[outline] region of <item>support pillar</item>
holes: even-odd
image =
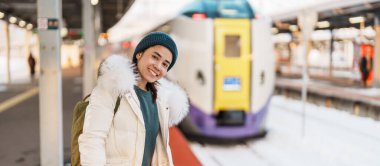
[[[26,37],[24,42],[25,56],[27,59],[28,57],[31,52],[30,41],[32,34],[32,32],[28,30],[25,32]]]
[[[332,77],[333,65],[333,60],[332,56],[333,58],[334,46],[334,39],[333,30],[331,27],[330,32],[331,33],[330,46],[329,61],[329,78],[330,80],[333,76]]]
[[[307,102],[307,87],[309,79],[308,71],[307,66],[308,68],[308,57],[307,59],[310,50],[311,40],[311,34],[314,30],[316,23],[318,20],[318,16],[316,12],[312,10],[303,10],[298,16],[298,24],[301,29],[302,33],[301,45],[303,50],[302,51],[304,59],[303,68],[303,72],[302,77],[303,75],[302,96],[302,136],[305,136],[305,102]]]
[[[83,6],[82,10],[83,14],[82,21],[84,36],[84,55],[83,59],[84,63],[83,70],[83,96],[90,94],[95,85],[96,79],[97,68],[96,63],[96,44],[97,40],[95,37],[95,19],[94,6],[92,6],[89,0],[82,0],[82,4]]]
[[[38,31],[40,46],[40,66],[39,89],[40,125],[40,140],[41,166],[63,166],[64,162],[63,157],[63,142],[62,109],[62,92],[61,55],[61,41],[60,32],[62,20],[62,7],[61,0],[38,0],[37,3],[38,25]],[[48,20],[55,20],[52,25],[55,27],[49,28]]]
[[[380,13],[378,13],[377,15],[376,13],[375,24],[374,28],[376,32],[375,45],[375,47],[373,63],[373,72],[374,72],[373,82],[372,86],[378,88],[380,88]]]
[[[100,34],[102,31],[102,27],[101,23],[102,19],[101,14],[102,16],[101,9],[101,4],[103,3],[99,3],[95,6],[94,7],[94,20],[95,42],[96,51],[95,66],[94,74],[95,76],[95,83],[97,79],[97,71],[99,67],[100,61],[98,60],[102,60],[99,58],[102,58],[102,48],[100,47],[98,42]]]
[[[5,28],[4,26],[5,32],[5,46],[6,62],[6,82],[4,83],[9,84],[11,83],[10,64],[10,47],[11,47],[9,31],[10,27],[10,25],[6,20],[5,22]]]

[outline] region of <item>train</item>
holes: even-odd
[[[265,120],[268,113],[270,100],[274,91],[275,71],[275,60],[273,44],[271,40],[272,34],[272,23],[270,18],[257,16],[247,0],[203,0],[193,2],[185,6],[181,13],[152,31],[163,31],[170,34],[177,44],[180,59],[167,75],[168,79],[177,83],[185,89],[189,96],[190,110],[188,115],[179,126],[182,132],[190,139],[212,142],[220,141],[225,142],[232,142],[266,135]],[[122,45],[127,55],[131,55],[138,39],[125,41]]]
[[[188,93],[190,101],[190,113],[179,126],[183,133],[189,138],[206,141],[237,141],[254,137],[261,137],[266,135],[265,122],[268,112],[270,100],[274,91],[275,71],[275,57],[273,51],[273,44],[271,40],[271,20],[267,18],[258,18],[250,4],[246,0],[234,1],[219,1],[210,0],[206,1],[195,1],[183,10],[182,14],[165,24],[168,28],[171,35],[178,44],[178,48],[181,60],[176,65],[168,74],[168,78],[180,84]]]

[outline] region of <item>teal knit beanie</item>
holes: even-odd
[[[136,47],[133,55],[133,59],[132,59],[134,63],[137,63],[137,59],[136,57],[137,53],[141,52],[149,48],[150,47],[157,45],[160,45],[165,47],[168,49],[169,49],[173,56],[172,59],[172,61],[168,68],[168,71],[172,68],[175,63],[178,56],[178,53],[176,45],[174,41],[170,36],[165,33],[161,32],[154,32],[150,33],[143,38]]]

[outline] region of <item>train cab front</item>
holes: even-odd
[[[262,135],[262,123],[266,109],[263,111],[252,111],[251,106],[252,75],[251,70],[252,66],[251,53],[251,29],[250,20],[246,19],[215,19],[214,22],[215,37],[214,41],[215,46],[213,79],[214,81],[212,106],[208,108],[203,107],[194,102],[191,105],[190,113],[187,119],[182,123],[181,127],[185,134],[191,137],[211,138],[212,142],[216,140],[239,140]]]

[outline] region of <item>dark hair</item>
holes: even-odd
[[[156,86],[159,84],[156,80],[155,82],[152,83],[148,82],[146,86],[147,90],[151,92],[153,97],[153,102],[156,102],[157,96],[157,91],[158,91]],[[133,61],[132,63],[134,64],[134,73],[137,74],[138,74],[138,72],[137,61]],[[141,54],[139,53],[143,54],[145,50],[142,51],[136,54]]]
[[[159,84],[158,83],[156,80],[155,82],[151,83],[148,82],[146,86],[148,91],[151,91],[153,98],[153,102],[155,102],[157,98],[157,87],[155,87]]]

